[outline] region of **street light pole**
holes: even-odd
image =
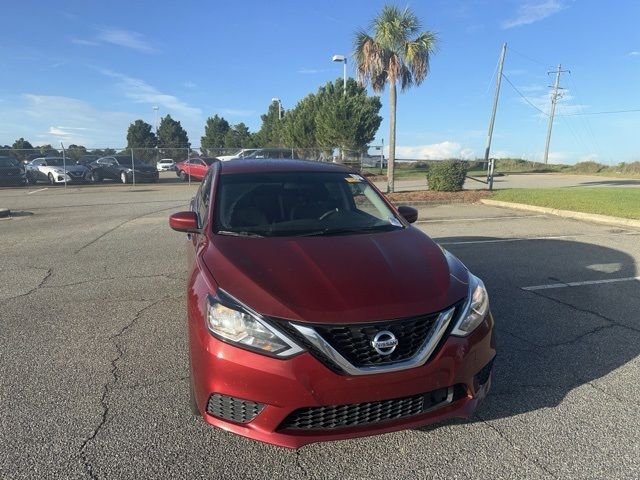
[[[282,106],[281,101],[279,98],[275,97],[273,99],[272,97],[272,102],[274,102],[278,104],[278,119],[281,120],[282,118]]]
[[[332,61],[337,62],[343,62],[343,94],[346,95],[347,73],[347,57],[343,55],[333,55],[332,60]]]

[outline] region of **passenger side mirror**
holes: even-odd
[[[201,233],[201,230],[198,225],[198,218],[196,213],[191,211],[186,211],[173,214],[169,217],[169,224],[172,229],[180,232],[191,233]]]
[[[418,210],[410,206],[402,205],[398,207],[398,211],[403,218],[408,222],[413,223],[417,220],[418,216]]]

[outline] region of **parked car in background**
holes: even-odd
[[[47,182],[51,184],[68,183],[80,183],[89,181],[89,175],[90,171],[88,167],[75,164],[61,157],[42,157],[31,160],[26,166],[26,174],[30,183]]]
[[[103,156],[91,164],[89,177],[93,183],[97,183],[107,179],[118,181],[124,184],[134,182],[157,182],[159,178],[159,174],[156,168],[138,159],[132,160],[131,156],[125,155]]]
[[[260,441],[293,448],[313,442],[344,439],[417,427],[455,417],[470,417],[489,392],[496,349],[488,295],[483,282],[421,230],[410,225],[419,217],[416,209],[406,206],[394,207],[368,180],[344,166],[311,161],[249,160],[217,163],[209,169],[188,211],[172,214],[168,222],[173,229],[187,234],[187,320],[191,379],[190,383],[191,409],[208,423]]]
[[[157,162],[157,163],[156,167],[159,172],[164,171],[171,171],[175,170],[176,166],[175,160],[171,159],[162,159]]]
[[[244,157],[244,158],[249,159],[262,159],[266,158],[281,159],[298,159],[296,152],[290,148],[264,148],[262,149],[257,149]]]
[[[87,167],[92,163],[98,159],[100,157],[97,155],[82,155],[76,162],[77,164],[87,166]]]
[[[217,158],[221,161],[226,161],[241,158],[245,158],[253,153],[259,149],[242,149],[240,150],[234,154],[230,155],[226,155],[215,157]]]
[[[189,177],[193,180],[202,180],[206,174],[210,166],[214,163],[220,160],[216,157],[196,157],[190,158],[176,164],[176,175],[183,181],[188,181]]]
[[[25,185],[27,182],[25,167],[16,159],[12,157],[0,156],[0,185]]]

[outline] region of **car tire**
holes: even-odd
[[[93,183],[98,183],[102,182],[103,178],[101,176],[99,172],[91,172],[90,177],[90,181]]]
[[[128,180],[126,172],[122,172],[120,175],[120,177],[121,183],[125,184],[128,183]]]
[[[188,181],[188,177],[186,173],[183,171],[181,171],[179,175],[180,180],[184,181],[182,182],[186,182]]]
[[[54,184],[56,183],[54,177],[52,173],[49,173],[48,176],[49,183],[52,185],[56,185]]]

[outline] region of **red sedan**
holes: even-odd
[[[188,235],[187,250],[188,268],[187,303],[192,409],[210,424],[261,441],[294,449],[312,442],[351,438],[420,426],[454,417],[470,417],[489,390],[495,350],[493,332],[494,322],[485,285],[456,258],[411,224],[417,219],[417,211],[410,207],[395,208],[364,177],[340,165],[280,159],[214,163],[204,179],[189,211],[172,214],[169,226]]]
[[[220,161],[214,157],[195,157],[193,158],[189,158],[176,164],[176,175],[183,181],[195,180],[200,181],[204,178],[210,166],[215,162]]]

